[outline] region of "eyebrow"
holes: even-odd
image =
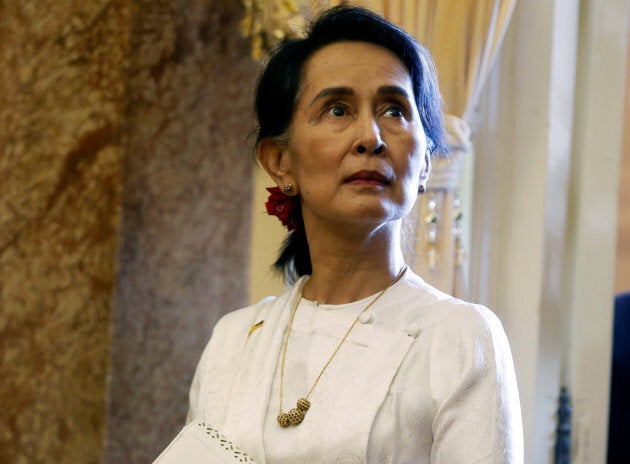
[[[326,88],[322,90],[315,96],[311,102],[311,106],[316,102],[321,99],[332,95],[337,96],[350,96],[354,95],[354,90],[349,87],[333,87],[329,88]]]
[[[409,99],[409,95],[407,91],[403,88],[399,86],[391,85],[392,86],[387,85],[389,86],[383,86],[379,87],[378,92],[381,95],[399,95],[407,99]]]
[[[323,98],[330,96],[353,96],[355,92],[351,87],[332,87],[323,89],[315,96],[311,102],[311,105]],[[399,95],[409,100],[409,93],[402,87],[394,85],[386,85],[378,88],[378,94],[386,96],[389,95]]]

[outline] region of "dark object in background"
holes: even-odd
[[[628,462],[628,437],[630,437],[630,292],[618,294],[615,299],[613,341],[609,426],[608,455],[607,464],[623,464]]]

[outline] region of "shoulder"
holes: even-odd
[[[264,318],[263,314],[270,308],[277,299],[277,297],[270,296],[261,300],[253,305],[234,310],[222,316],[216,324],[212,333],[212,338],[219,338],[232,337],[242,332],[248,333],[250,328],[258,322],[258,320]]]
[[[296,294],[303,282],[304,278],[295,283],[280,296],[270,296],[263,299],[252,305],[232,311],[222,316],[216,324],[213,331],[212,338],[223,337],[224,332],[231,337],[236,333],[244,331],[248,334],[253,325],[267,320],[266,327],[269,323],[270,311],[276,313],[278,308],[283,309],[286,305],[286,301],[295,298]]]
[[[395,306],[396,312],[404,314],[405,318],[418,324],[420,329],[424,331],[447,333],[462,336],[467,333],[472,334],[491,334],[496,331],[503,332],[502,326],[496,315],[490,310],[482,305],[467,302],[453,297],[431,286],[413,272],[409,272],[405,279],[400,283],[392,294],[391,304]]]
[[[272,297],[267,297],[252,305],[243,308],[237,309],[225,314],[220,318],[215,327],[215,331],[219,329],[238,327],[244,324],[248,324],[253,321],[262,310],[267,306],[271,305],[278,298],[270,296]]]
[[[513,384],[514,370],[510,347],[503,327],[498,317],[489,309],[482,305],[468,302],[449,296],[429,286],[420,279],[419,282],[412,280],[406,291],[410,294],[412,303],[407,310],[417,323],[419,328],[415,351],[428,361],[432,388],[437,397],[458,388],[463,385],[484,384],[491,385],[497,382]]]

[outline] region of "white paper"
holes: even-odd
[[[253,460],[218,432],[201,422],[193,422],[185,427],[153,463],[156,464],[210,464],[239,463],[256,464]]]

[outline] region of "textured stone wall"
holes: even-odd
[[[121,159],[123,153],[121,138],[124,120],[126,67],[129,43],[129,10],[126,1],[12,0],[0,2],[0,405],[0,463],[96,463],[102,461],[106,403],[106,379],[109,366],[110,327],[115,261],[116,236],[119,220]]]
[[[248,43],[238,35],[238,22],[243,13],[240,2],[216,0],[143,0],[136,3],[139,12],[134,21],[130,63],[128,136],[123,177],[123,216],[113,351],[113,369],[106,463],[150,463],[183,426],[187,409],[187,392],[197,360],[218,316],[247,303],[247,255],[249,247],[249,209],[253,156],[246,138],[252,129],[252,90],[258,66],[249,57]]]
[[[245,40],[238,36],[241,2],[214,0],[0,0],[0,405],[0,463],[150,463],[182,425],[187,410],[186,395],[195,364],[219,314],[247,303],[247,260],[252,156],[246,137],[251,129],[251,91],[257,71]]]

